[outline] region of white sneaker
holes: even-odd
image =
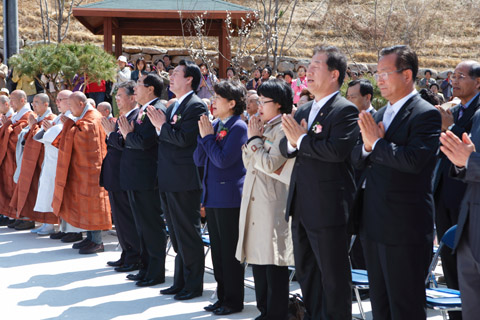
[[[39,235],[49,235],[55,232],[53,224],[48,224],[44,223],[41,228],[37,233]]]
[[[42,229],[44,225],[42,224],[40,227],[33,229],[30,230],[31,233],[38,233],[41,229],[42,231]]]

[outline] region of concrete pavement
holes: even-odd
[[[204,296],[180,303],[171,296],[160,296],[159,290],[171,286],[173,279],[173,268],[174,260],[172,256],[167,257],[166,283],[152,287],[144,288],[137,288],[132,281],[126,280],[124,273],[117,273],[105,263],[110,260],[117,260],[121,254],[117,247],[117,238],[107,232],[102,233],[106,252],[92,255],[80,255],[77,250],[71,248],[72,244],[63,243],[59,240],[52,240],[47,237],[40,237],[27,231],[17,231],[0,226],[0,320],[19,319],[45,320],[58,319],[82,320],[86,319],[99,320],[116,319],[114,320],[173,319],[179,320],[188,319],[253,319],[260,314],[256,308],[254,289],[245,288],[245,307],[243,312],[225,317],[214,316],[210,313],[203,310],[203,307],[215,301],[214,294],[216,285],[212,274],[205,272]],[[430,311],[428,320],[442,320],[439,313]],[[367,300],[363,305],[369,319],[371,319],[370,304]],[[298,283],[293,282],[291,286],[292,291],[300,292]],[[357,304],[352,303],[353,313],[359,315]],[[252,279],[251,269],[247,268],[247,278]],[[212,266],[209,256],[206,261],[207,265]]]

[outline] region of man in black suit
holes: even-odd
[[[170,80],[170,90],[175,93],[178,100],[173,106],[169,107],[166,113],[158,111],[153,108],[148,108],[148,116],[157,130],[158,152],[158,183],[161,194],[162,202],[173,247],[177,254],[175,260],[174,283],[170,288],[161,290],[160,294],[175,294],[174,299],[179,300],[188,300],[203,294],[204,252],[200,226],[201,179],[197,168],[194,163],[193,154],[197,144],[198,124],[201,115],[207,113],[205,105],[195,93],[198,88],[202,76],[199,68],[192,62],[182,60],[174,70]]]
[[[103,162],[100,177],[100,184],[108,191],[112,214],[116,229],[117,235],[122,251],[121,258],[117,261],[110,261],[106,263],[110,266],[115,267],[115,271],[122,272],[127,272],[139,269],[141,247],[139,238],[136,230],[134,218],[128,200],[128,196],[126,191],[121,189],[120,182],[120,163],[124,147],[124,142],[123,137],[119,132],[119,127],[117,123],[106,117],[103,117],[101,124],[107,136],[107,154]],[[118,92],[115,96],[120,113],[124,115],[129,123],[137,118],[139,109],[135,100],[134,91],[135,82],[131,81],[127,81],[118,86]]]
[[[316,47],[307,72],[309,90],[314,94],[315,100],[300,107],[295,114],[294,118],[290,115],[283,115],[282,124],[286,137],[280,142],[280,149],[283,155],[290,158],[296,157],[295,165],[292,173],[286,211],[286,219],[293,215],[292,226],[296,274],[302,290],[306,308],[305,319],[351,319],[351,276],[348,258],[348,245],[349,241],[346,228],[348,213],[353,200],[355,189],[350,154],[358,138],[359,130],[357,123],[358,111],[354,105],[341,96],[339,90],[343,82],[347,66],[346,57],[335,46]]]
[[[448,131],[442,134],[440,140],[442,144],[441,149],[453,164],[450,173],[454,178],[460,179],[468,185],[461,204],[454,244],[454,249],[457,253],[458,275],[462,304],[462,314],[464,319],[476,319],[480,313],[480,297],[478,289],[480,285],[480,234],[478,231],[480,228],[480,214],[478,200],[480,197],[480,155],[477,150],[480,148],[480,110],[477,110],[474,116],[471,133],[471,140],[466,132],[462,136],[461,140],[452,132]],[[480,64],[476,64],[476,68],[477,86],[480,86]]]
[[[473,116],[480,105],[479,96],[480,87],[478,86],[479,76],[475,72],[478,67],[478,63],[474,61],[463,61],[457,65],[452,77],[453,95],[461,100],[460,104],[447,111],[441,107],[436,107],[442,115],[442,131],[451,130],[457,137],[461,138],[464,132],[470,133],[472,128]],[[466,190],[467,184],[460,180],[453,179],[449,176],[449,172],[451,165],[451,161],[442,153],[440,153],[436,169],[434,185],[435,213],[436,230],[438,239],[441,239],[446,231],[452,226],[457,224],[460,208],[460,204]],[[441,251],[442,267],[448,288],[459,289],[456,255],[451,253],[447,246]],[[454,320],[461,319],[461,312],[449,312],[450,319]]]
[[[134,89],[136,100],[141,106],[135,120],[130,123],[124,115],[120,116],[118,121],[120,131],[124,139],[125,146],[120,163],[120,185],[123,190],[127,190],[128,200],[133,213],[137,230],[141,243],[141,257],[142,267],[137,275],[130,274],[126,278],[136,281],[136,285],[142,287],[151,286],[165,282],[166,234],[165,222],[161,216],[162,213],[156,178],[157,168],[157,146],[155,129],[146,114],[147,106],[165,111],[165,107],[159,100],[163,87],[163,81],[158,75],[148,74],[139,78]]]
[[[369,112],[370,114],[374,115],[376,112],[371,103],[374,96],[374,92],[372,83],[366,79],[358,79],[349,82],[346,94],[346,98],[351,102],[356,105],[360,112],[363,111]]]
[[[355,146],[352,156],[355,166],[360,170],[366,170],[363,199],[363,208],[360,219],[360,233],[368,270],[373,318],[378,319],[426,319],[424,282],[432,251],[433,235],[433,214],[432,175],[435,163],[441,124],[440,113],[431,105],[420,97],[414,87],[415,78],[418,71],[418,57],[408,46],[395,46],[381,50],[376,79],[382,95],[390,102],[373,116],[364,111],[360,115],[359,123],[363,142]]]

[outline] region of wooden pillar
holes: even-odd
[[[118,58],[121,54],[122,56],[122,35],[121,30],[117,28],[115,31],[115,57]]]
[[[221,26],[221,30],[219,38],[219,77],[222,78],[226,78],[226,69],[229,67],[231,59],[231,51],[230,44],[227,38],[227,32],[226,25],[225,21],[222,21]]]
[[[109,53],[113,53],[112,42],[112,18],[110,17],[106,17],[105,16],[103,25],[104,41],[104,50]]]

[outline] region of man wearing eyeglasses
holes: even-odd
[[[425,303],[426,299],[424,282],[432,251],[434,203],[431,184],[441,126],[441,115],[432,105],[422,99],[414,88],[414,83],[418,70],[418,59],[416,54],[409,46],[392,46],[381,51],[376,78],[382,96],[388,100],[387,106],[381,109],[373,116],[362,110],[358,121],[361,131],[362,142],[353,149],[352,159],[357,169],[364,170],[366,178],[362,184],[363,196],[357,198],[363,201],[359,224],[359,232],[364,250],[369,279],[373,319],[426,319]]]
[[[437,107],[442,116],[442,131],[449,130],[461,139],[464,132],[470,134],[472,127],[473,117],[480,104],[479,92],[480,88],[480,65],[474,61],[463,61],[457,65],[453,74],[451,77],[453,89],[453,95],[459,98],[461,103],[450,110],[446,110],[441,107]],[[449,172],[451,165],[451,161],[440,151],[434,182],[435,212],[436,231],[438,239],[441,239],[446,231],[458,222],[461,201],[465,193],[467,184],[457,179],[453,179],[449,176]],[[445,247],[441,252],[442,267],[448,288],[459,289],[456,255],[451,253],[450,249]],[[449,312],[450,319],[461,319],[461,312]]]

